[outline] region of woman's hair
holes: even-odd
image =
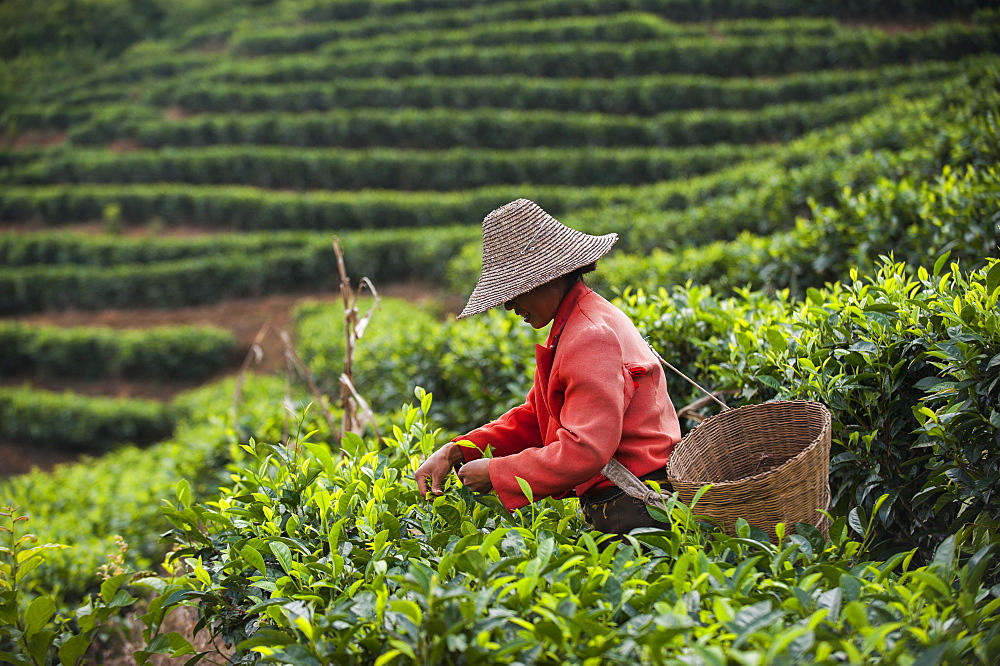
[[[595,261],[574,270],[565,275],[572,281],[570,282],[582,281],[585,274],[596,271],[597,267],[597,262]]]

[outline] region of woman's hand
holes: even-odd
[[[430,455],[415,472],[416,481],[421,497],[427,498],[428,486],[426,479],[430,478],[430,492],[438,496],[443,494],[442,485],[443,481],[456,465],[462,462],[463,457],[458,446],[453,443],[448,443]]]
[[[489,473],[489,467],[490,459],[484,458],[480,458],[464,464],[458,472],[458,476],[461,482],[471,490],[477,493],[485,493],[490,492],[493,488]]]

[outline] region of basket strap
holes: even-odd
[[[666,511],[666,501],[671,497],[655,491],[644,483],[627,468],[612,457],[600,472],[627,494],[641,500],[646,504],[654,505]]]
[[[647,344],[660,363],[674,372],[701,391],[710,398],[720,405],[723,411],[731,409],[727,404],[720,399],[713,393],[707,390],[666,361],[647,340]]]

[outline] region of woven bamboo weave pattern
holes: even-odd
[[[736,520],[741,517],[775,537],[775,523],[784,522],[791,528],[796,522],[810,523],[828,535],[828,519],[818,511],[827,509],[830,501],[829,478],[831,419],[829,412],[823,404],[807,401],[776,401],[728,410],[709,418],[685,437],[674,452],[668,465],[668,478],[681,499],[689,505],[698,489],[709,483],[714,484],[699,500],[695,508],[696,514],[709,516],[719,522],[728,533],[734,533]]]

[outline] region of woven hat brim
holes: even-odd
[[[598,260],[607,254],[618,240],[618,235],[614,233],[598,236],[592,236],[576,232],[583,241],[578,240],[574,248],[556,260],[551,257],[540,257],[541,261],[533,263],[530,258],[525,261],[518,275],[510,275],[508,270],[503,270],[497,267],[485,267],[466,305],[458,317],[459,319],[481,313],[500,305],[539,286]]]

